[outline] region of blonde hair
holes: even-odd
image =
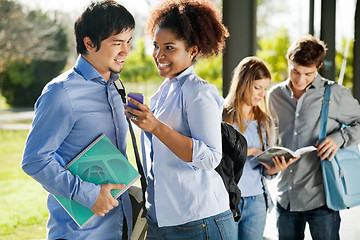
[[[224,117],[224,121],[233,124],[237,124],[241,133],[245,133],[246,127],[243,123],[244,118],[241,115],[241,109],[245,102],[245,93],[248,92],[252,95],[253,88],[253,84],[255,80],[266,79],[266,78],[271,79],[271,75],[270,72],[266,66],[264,61],[257,57],[251,56],[243,59],[234,70],[230,88],[228,94],[225,99],[224,108],[225,115]],[[264,97],[259,105],[253,107],[254,119],[257,121],[259,129],[259,135],[262,146],[264,146],[264,137],[262,133],[262,127],[264,127],[267,135],[270,137],[270,117],[267,110]]]

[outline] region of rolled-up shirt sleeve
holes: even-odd
[[[87,207],[91,208],[95,202],[100,191],[100,187],[88,182],[84,182],[77,176],[72,175],[69,171],[64,168],[71,159],[77,150],[68,153],[69,159],[65,159],[56,152],[61,146],[71,130],[74,124],[76,117],[69,100],[66,91],[56,83],[44,89],[43,93],[36,103],[35,108],[35,114],[32,126],[27,139],[23,155],[22,168],[25,172],[39,182],[49,193],[74,200]]]
[[[187,118],[193,143],[193,148],[192,161],[187,164],[195,169],[198,168],[208,170],[215,169],[219,164],[222,158],[221,125],[221,116],[223,100],[219,95],[215,86],[209,84],[199,83],[193,86],[194,91],[192,91],[188,94],[184,94],[187,112]]]

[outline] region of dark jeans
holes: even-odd
[[[147,239],[150,240],[171,239],[204,240],[210,239],[211,240],[231,240],[236,239],[236,233],[235,224],[231,210],[225,212],[208,218],[187,223],[182,225],[167,227],[158,227],[157,223],[155,223],[148,219],[148,224]]]
[[[304,239],[304,233],[306,222],[308,223],[311,235],[313,240],[339,240],[340,216],[338,211],[334,211],[330,209],[325,205],[321,207],[312,210],[300,212],[291,212],[288,210],[281,207],[279,203],[277,203],[277,212],[278,216],[277,220],[277,224],[279,235],[279,240],[300,240]]]

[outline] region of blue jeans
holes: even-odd
[[[228,211],[222,213],[214,216],[176,226],[164,227],[158,227],[157,223],[147,220],[148,224],[148,229],[146,239],[150,240],[159,239],[185,239],[194,240],[192,239],[200,240],[204,239],[205,240],[209,239],[218,240],[231,240],[235,239],[236,230],[235,229],[235,224],[232,213],[229,209]]]
[[[279,240],[300,240],[304,239],[304,233],[306,222],[308,222],[311,235],[313,240],[339,240],[340,216],[338,211],[334,211],[330,209],[325,205],[321,207],[312,210],[300,212],[291,212],[288,210],[281,207],[279,203],[277,203],[277,213],[278,215],[277,224],[279,235]]]
[[[266,216],[267,212],[264,194],[259,195],[247,197],[243,197],[240,202],[239,207],[241,213],[241,217],[237,225],[238,239],[245,240],[262,240],[266,222]]]

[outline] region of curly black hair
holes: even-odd
[[[165,29],[169,29],[175,33],[177,38],[184,40],[188,48],[195,46],[197,46],[199,50],[198,56],[206,58],[217,54],[224,49],[226,39],[229,35],[227,28],[221,23],[221,15],[214,4],[206,0],[166,0],[157,5],[151,12],[146,24],[145,32],[153,38],[154,36],[154,32],[157,27]]]

